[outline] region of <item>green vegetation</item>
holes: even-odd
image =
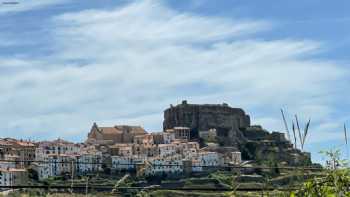
[[[320,177],[316,177],[305,182],[299,190],[291,193],[291,196],[310,197],[316,196],[325,197],[346,197],[350,196],[349,186],[350,182],[350,172],[348,166],[347,160],[340,160],[340,151],[338,150],[336,151],[328,151],[323,153],[330,158],[330,169],[326,170],[325,175]]]

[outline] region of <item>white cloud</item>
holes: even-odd
[[[265,21],[219,18],[177,12],[155,1],[140,1],[110,10],[91,10],[65,14],[55,17],[52,22],[54,27],[51,33],[55,39],[51,46],[55,51],[55,55],[33,62],[27,69],[14,71],[0,79],[2,94],[0,105],[5,116],[0,116],[0,121],[6,122],[5,131],[17,130],[32,135],[48,132],[48,137],[80,135],[85,136],[94,120],[103,124],[120,123],[132,123],[142,125],[151,130],[160,130],[162,126],[162,111],[171,103],[186,99],[193,103],[219,103],[226,102],[235,107],[244,107],[252,116],[253,122],[260,123],[271,129],[283,129],[283,125],[279,121],[279,108],[284,107],[291,111],[291,115],[298,113],[304,119],[311,116],[316,123],[337,121],[331,114],[338,109],[333,104],[342,100],[335,96],[344,86],[348,70],[331,61],[320,61],[312,56],[325,47],[316,41],[287,39],[262,41],[256,33],[272,29],[272,25]],[[318,134],[312,139],[328,140],[329,132],[320,128]],[[25,65],[22,60],[0,60],[8,65]]]

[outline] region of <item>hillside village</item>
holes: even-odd
[[[134,172],[136,176],[149,176],[166,175],[170,176],[183,175],[225,167],[271,163],[281,166],[303,166],[311,164],[310,154],[295,148],[291,142],[285,138],[283,133],[266,131],[260,126],[251,126],[250,118],[242,109],[230,107],[226,104],[204,105],[188,104],[186,100],[175,106],[171,105],[164,113],[164,130],[160,132],[147,131],[140,126],[118,125],[106,127],[93,123],[86,140],[82,143],[74,143],[61,139],[36,142],[6,138],[0,139],[0,185],[5,186],[25,184],[29,177],[29,173],[35,172],[37,180],[41,181],[51,177],[66,175],[73,176],[102,172]]]

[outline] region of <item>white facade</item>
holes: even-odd
[[[40,180],[48,178],[52,176],[59,176],[65,173],[71,174],[73,170],[75,174],[82,174],[92,172],[97,172],[102,170],[102,152],[87,152],[77,155],[71,155],[59,154],[61,155],[55,154],[45,155],[43,162],[37,162],[34,166],[38,174]]]
[[[44,160],[40,160],[44,162],[35,163],[35,168],[38,173],[39,179],[40,180],[45,179],[52,176],[59,176],[65,173],[70,173],[73,171],[71,170],[76,170],[76,157],[71,155],[65,155],[49,154]]]
[[[48,141],[40,142],[35,152],[35,156],[36,160],[42,160],[46,158],[47,157],[46,155],[58,154],[58,155],[62,154],[71,155],[75,155],[80,153],[82,148],[80,145],[69,142],[59,139],[52,141]]]
[[[201,163],[201,165],[206,166],[218,166],[219,164],[219,158],[218,153],[214,152],[199,152],[198,155],[198,159]]]
[[[140,163],[144,163],[146,161],[146,157],[132,156],[113,156],[111,157],[112,161],[112,169],[115,170],[132,170],[136,168],[136,164]]]
[[[0,169],[3,169],[16,168],[16,163],[14,162],[9,162],[1,161],[0,164]]]
[[[156,158],[153,159],[149,161],[150,165],[147,166],[145,172],[146,175],[151,175],[168,174],[178,174],[183,172],[183,165],[182,160],[178,159]]]
[[[7,170],[0,170],[0,185],[3,186],[9,186],[13,185],[13,178],[12,173],[11,173]]]
[[[100,152],[96,152],[94,153],[84,153],[80,155],[77,156],[77,160],[76,169],[77,173],[84,173],[93,172],[97,172],[102,170],[102,153]]]
[[[207,167],[218,166],[220,165],[220,158],[218,153],[216,152],[206,152],[202,151],[204,152],[199,152],[196,157],[193,157],[192,162],[192,170],[195,171],[203,171],[203,169]]]
[[[8,169],[0,169],[0,186],[11,186],[18,185],[26,181],[27,173],[28,172],[24,169],[15,169],[12,168]]]

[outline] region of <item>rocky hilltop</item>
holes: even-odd
[[[303,152],[298,149],[294,148],[290,141],[285,139],[284,133],[278,132],[269,132],[265,130],[260,126],[251,126],[250,116],[246,114],[244,110],[239,108],[233,108],[226,104],[205,104],[201,105],[197,104],[190,104],[184,101],[182,103],[175,106],[172,105],[164,111],[164,119],[163,126],[164,130],[171,129],[175,127],[186,127],[190,128],[190,136],[191,140],[202,142],[204,140],[200,137],[200,133],[210,130],[215,129],[216,133],[215,142],[218,146],[216,147],[217,151],[222,151],[228,148],[228,147],[241,150],[243,159],[261,161],[267,161],[269,160],[290,165],[299,165],[310,164],[311,162],[310,154]],[[209,146],[205,143],[200,143],[204,146]]]
[[[200,131],[207,131],[210,129],[216,129],[219,140],[220,143],[225,146],[237,146],[245,141],[244,137],[241,130],[250,126],[250,117],[242,109],[238,108],[233,108],[225,104],[206,104],[202,105],[194,104],[188,104],[187,101],[183,101],[182,104],[175,106],[170,105],[170,108],[166,109],[164,113],[164,120],[163,124],[164,130],[179,126],[185,127],[189,127],[191,130],[191,139],[198,139]]]

